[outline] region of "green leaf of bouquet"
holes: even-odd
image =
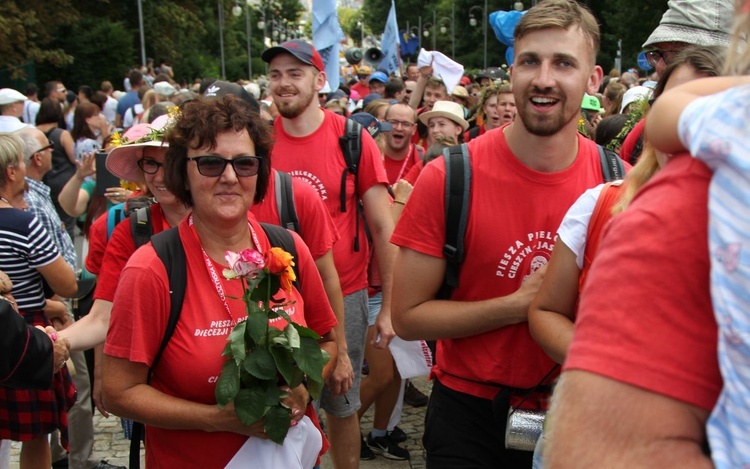
[[[293,379],[294,368],[293,363],[294,359],[290,350],[284,347],[278,346],[273,346],[270,350],[275,362],[277,369],[287,383]]]
[[[264,428],[269,438],[277,444],[282,444],[289,430],[291,419],[291,415],[290,410],[278,405],[268,410],[266,414]]]
[[[282,334],[273,338],[272,337],[271,344],[276,345],[287,348],[290,348],[289,340],[288,340],[287,336]]]
[[[326,362],[322,356],[320,347],[317,341],[309,337],[300,337],[300,347],[292,349],[292,354],[298,366],[305,374],[314,379],[319,380],[322,373],[323,366]]]
[[[313,339],[317,341],[321,336],[311,329],[301,325],[292,322],[288,320],[293,326],[297,331],[300,337],[308,337]]]
[[[305,373],[298,367],[294,366],[294,371],[291,379],[287,383],[290,388],[293,389],[300,385],[305,377]]]
[[[219,407],[224,407],[233,400],[239,391],[239,371],[236,362],[231,359],[224,363],[221,374],[217,382],[215,390],[215,394]]]
[[[275,362],[273,357],[267,349],[260,347],[250,351],[244,361],[243,366],[246,371],[259,379],[268,380],[276,378],[277,374]]]
[[[251,425],[257,422],[263,418],[266,409],[265,402],[265,392],[263,388],[259,387],[252,387],[254,388],[240,390],[235,399],[235,412],[239,419],[246,425]]]
[[[228,338],[231,345],[231,350],[232,354],[237,361],[240,362],[246,358],[246,345],[244,337],[246,326],[246,321],[242,321],[235,326]]]
[[[257,345],[266,334],[266,329],[268,326],[266,315],[261,311],[254,311],[249,313],[247,321],[247,334]]]
[[[279,404],[281,397],[281,392],[279,387],[275,381],[266,381],[262,384],[265,388],[265,393],[266,397],[265,404],[267,406],[274,406]]]
[[[300,336],[296,328],[294,328],[292,324],[288,324],[283,331],[284,335],[287,337],[289,344],[292,348],[300,348]]]
[[[312,379],[308,377],[307,386],[308,391],[313,399],[317,399],[320,395],[322,391],[323,387],[323,381],[317,381]]]

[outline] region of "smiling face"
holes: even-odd
[[[207,224],[228,224],[245,222],[248,211],[252,205],[258,176],[238,177],[231,164],[227,164],[222,174],[217,177],[209,177],[201,175],[198,170],[196,161],[187,161],[187,172],[188,188],[192,196],[194,218],[198,218]],[[255,146],[247,131],[243,129],[241,132],[230,131],[217,134],[215,149],[208,148],[188,149],[187,157],[206,156],[218,156],[229,160],[242,156],[255,155]]]
[[[393,127],[392,131],[385,133],[386,138],[387,154],[392,155],[397,154],[405,149],[409,146],[411,139],[417,128],[415,124],[416,122],[414,110],[407,105],[401,104],[397,104],[390,107],[386,115],[386,121],[390,123]]]
[[[438,136],[453,138],[452,139],[458,142],[459,136],[462,132],[462,127],[446,117],[431,117],[428,122],[428,139],[433,143]]]
[[[317,71],[314,67],[303,63],[290,54],[282,53],[277,55],[270,61],[269,70],[270,87],[274,102],[280,114],[285,118],[294,119],[312,106],[318,108],[317,94],[323,87],[325,83],[325,74]]]
[[[165,160],[165,148],[157,147],[145,147],[143,153],[143,159],[148,160],[152,160],[160,166],[155,174],[149,174],[144,171],[144,179],[149,190],[159,204],[167,210],[169,206],[173,206],[180,203],[176,197],[166,188],[164,180],[164,168],[163,164]]]
[[[425,88],[423,97],[424,107],[426,111],[431,111],[436,101],[446,100],[447,95],[445,87],[443,84],[436,86],[429,86],[429,85]]]
[[[591,43],[584,35],[578,26],[567,29],[556,28],[532,31],[516,41],[516,58],[512,69],[511,81],[516,101],[517,111],[523,125],[530,133],[539,136],[552,136],[567,126],[576,128],[580,105],[584,92],[595,93],[602,78],[602,69],[594,64],[592,58]]]

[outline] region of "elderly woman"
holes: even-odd
[[[267,438],[261,422],[246,427],[235,415],[233,403],[220,409],[215,398],[216,382],[225,360],[221,355],[231,328],[246,316],[241,282],[223,280],[219,272],[226,267],[225,252],[252,248],[263,253],[270,251],[271,244],[262,227],[248,211],[252,204],[264,198],[270,172],[270,129],[251,108],[233,95],[213,100],[200,100],[188,103],[167,135],[166,188],[193,211],[177,228],[186,256],[186,280],[184,301],[176,327],[156,367],[152,365],[166,331],[170,310],[169,284],[164,266],[151,245],[144,246],[132,256],[123,272],[115,296],[109,332],[105,346],[104,395],[107,406],[113,413],[145,423],[148,439],[146,454],[147,465],[170,467],[224,467],[248,440]],[[293,321],[311,328],[321,336],[320,344],[332,357],[323,372],[325,378],[332,371],[336,356],[335,335],[332,330],[336,322],[314,262],[305,244],[294,234],[301,285],[290,293],[279,291],[278,296],[287,298],[284,307]],[[293,425],[311,411],[309,393],[303,384],[291,390],[282,402],[290,408]],[[273,322],[273,327],[285,327],[284,320]]]
[[[31,325],[50,326],[50,320],[43,314],[46,304],[43,281],[47,283],[55,293],[65,297],[75,296],[77,289],[76,278],[72,269],[61,256],[47,231],[32,214],[15,208],[10,204],[24,192],[26,167],[23,151],[23,144],[19,137],[11,134],[0,134],[0,269],[7,274],[13,286],[11,291],[19,311]],[[58,429],[62,430],[62,442],[67,445],[67,408],[73,404],[75,393],[66,368],[53,377],[52,387],[45,390],[12,389],[0,384],[0,408],[4,409],[0,422],[0,439],[23,441],[20,460],[22,469],[31,468],[50,468],[51,462],[48,434]]]

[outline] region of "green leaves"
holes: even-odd
[[[244,361],[243,365],[243,369],[252,375],[262,380],[276,380],[277,372],[274,359],[269,350],[259,347],[250,351]]]
[[[236,362],[233,360],[227,360],[223,366],[221,375],[218,380],[215,390],[215,394],[219,407],[224,407],[232,401],[238,393],[240,388],[240,382],[239,371]]]
[[[257,387],[246,389],[242,389],[237,395],[235,399],[235,412],[239,419],[246,425],[251,425],[261,420],[267,412],[266,399],[266,393],[264,388]]]
[[[287,433],[291,422],[291,415],[290,410],[279,405],[270,408],[266,414],[266,418],[264,428],[269,438],[277,444],[282,444]]]

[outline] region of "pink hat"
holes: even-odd
[[[154,147],[161,148],[165,153],[168,147],[168,143],[162,140],[164,135],[156,135],[152,138],[150,134],[154,131],[159,131],[163,129],[165,125],[155,125],[156,120],[151,124],[136,124],[123,134],[123,138],[127,141],[137,143],[126,143],[111,150],[106,159],[106,168],[113,174],[121,179],[132,182],[141,184],[145,183],[144,173],[138,165],[138,161],[143,158],[146,147]]]
[[[358,92],[355,90],[350,90],[350,99],[354,101],[358,101],[360,100],[360,96]]]

